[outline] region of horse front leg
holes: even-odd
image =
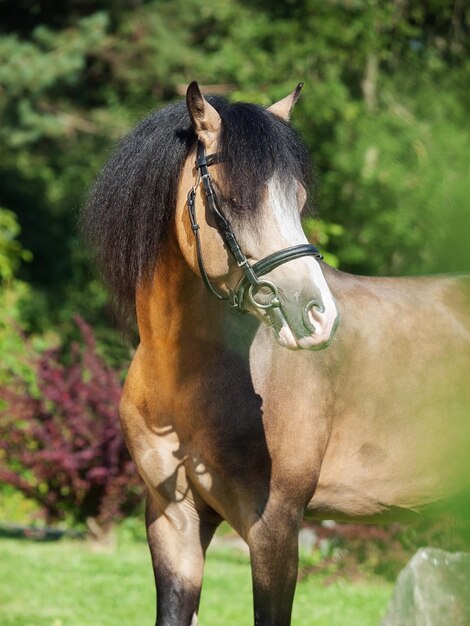
[[[219,522],[213,513],[204,514],[197,510],[192,502],[186,501],[177,504],[173,503],[164,508],[160,499],[149,493],[147,501],[146,518],[147,534],[151,555],[155,579],[157,596],[157,615],[156,626],[197,626],[198,622],[197,616],[201,590],[205,553]]]
[[[298,536],[301,518],[301,512],[298,508],[282,505],[278,507],[267,507],[250,529],[248,537],[251,559],[253,587],[255,626],[289,626],[291,622],[291,615],[298,570]]]

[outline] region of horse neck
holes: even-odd
[[[161,254],[152,280],[138,288],[136,307],[141,346],[150,350],[157,354],[159,359],[163,358],[178,359],[190,355],[191,361],[196,367],[198,358],[206,361],[211,352],[223,350],[223,324],[226,307],[209,294],[205,289],[201,279],[187,265],[174,238],[170,236]]]

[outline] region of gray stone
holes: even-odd
[[[393,595],[381,626],[470,626],[470,553],[451,553],[432,548],[422,548],[413,557],[399,574]]]

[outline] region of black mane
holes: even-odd
[[[119,310],[127,316],[134,311],[136,286],[139,281],[152,275],[174,214],[180,174],[185,161],[196,140],[185,102],[178,102],[150,115],[123,139],[99,175],[89,194],[82,216],[82,228]],[[239,103],[230,106],[222,97],[208,97],[209,102],[219,111],[223,121],[219,151],[223,153],[222,174],[227,195],[236,200],[232,208],[238,214],[256,210],[264,183],[277,171],[281,177],[295,177],[308,187],[310,175],[309,160],[307,150],[296,134],[287,124],[258,105]]]

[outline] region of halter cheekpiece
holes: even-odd
[[[317,248],[311,244],[300,244],[277,251],[254,264],[250,264],[240,247],[230,224],[219,208],[211,177],[207,167],[222,161],[221,155],[217,153],[206,156],[203,144],[198,141],[197,150],[196,167],[198,175],[196,183],[189,192],[187,198],[187,203],[191,226],[196,240],[196,247],[198,264],[202,279],[209,292],[220,300],[227,300],[234,309],[240,312],[247,312],[244,303],[246,298],[257,308],[265,311],[268,315],[274,314],[276,309],[281,307],[278,288],[270,281],[259,278],[285,263],[304,256],[312,256],[320,261],[323,257]],[[218,230],[227,248],[243,272],[243,276],[234,289],[230,289],[229,296],[220,294],[211,283],[204,266],[199,230],[200,228],[197,222],[195,202],[196,187],[202,181],[204,193],[208,207],[214,219]],[[268,290],[268,299],[264,301],[257,300],[258,295]]]

